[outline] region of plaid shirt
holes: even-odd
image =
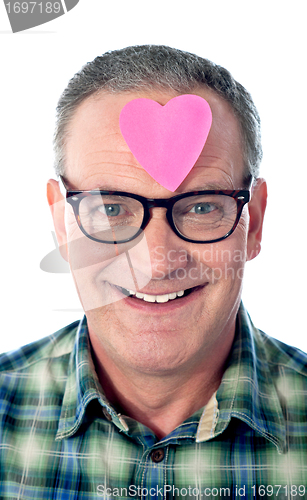
[[[204,409],[199,410],[159,442],[150,429],[128,417],[119,415],[105,398],[94,370],[90,352],[86,319],[72,324],[51,336],[0,357],[0,498],[14,500],[64,500],[110,498],[157,500],[167,499],[246,498],[307,498],[307,422],[306,418],[307,374],[307,356],[300,351],[270,338],[255,328],[241,304],[238,316],[236,337],[225,373],[219,389]]]

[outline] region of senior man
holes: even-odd
[[[83,319],[42,340],[1,357],[1,498],[15,499],[168,498],[259,498],[271,496],[282,498],[306,497],[306,355],[269,337],[254,327],[241,302],[244,263],[259,254],[267,193],[265,181],[258,176],[261,153],[259,116],[249,94],[225,69],[197,56],[163,46],[138,46],[107,53],[84,66],[69,83],[59,102],[55,143],[57,180],[48,181],[48,195],[61,252],[69,263],[85,314]],[[202,125],[207,118],[207,133],[190,171],[180,174],[181,143],[192,144]],[[177,165],[169,161],[158,174],[147,163],[158,147],[162,159],[167,156],[181,123],[191,135],[178,141]],[[144,140],[144,156],[137,157]],[[176,177],[178,186],[169,187]],[[195,103],[196,117],[190,112]],[[149,122],[149,137],[144,135]],[[138,148],[130,140],[133,135]]]

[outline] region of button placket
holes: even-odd
[[[104,407],[103,406],[102,411],[105,417],[108,421],[112,421],[112,417],[108,410]]]

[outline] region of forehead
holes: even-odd
[[[66,143],[66,176],[78,189],[90,189],[102,186],[109,189],[131,190],[131,183],[137,184],[142,191],[144,185],[152,187],[157,195],[165,196],[166,189],[158,185],[141,166],[130,151],[120,131],[119,122],[120,113],[125,104],[134,99],[142,97],[152,99],[163,105],[180,94],[158,90],[147,90],[149,91],[123,93],[119,94],[101,93],[93,95],[82,102],[76,110],[68,127]],[[226,183],[225,188],[238,187],[238,183],[242,183],[243,173],[242,141],[239,124],[229,104],[210,90],[201,88],[190,92],[206,99],[211,107],[213,119],[211,129],[205,146],[198,160],[188,176],[178,188],[178,192],[186,190],[186,184],[193,180],[193,189],[202,187],[196,186],[198,177],[202,186],[205,179],[218,182],[222,180]]]

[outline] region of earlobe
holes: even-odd
[[[50,208],[52,216],[59,247],[60,252],[63,258],[68,262],[67,241],[67,236],[65,224],[65,200],[60,190],[59,184],[55,179],[50,179],[47,184],[47,198]]]
[[[261,248],[262,233],[264,216],[267,202],[267,185],[264,179],[260,178],[256,180],[252,190],[252,195],[251,200],[248,205],[249,211],[249,226],[247,244],[247,260],[251,260],[257,256],[260,252]]]

